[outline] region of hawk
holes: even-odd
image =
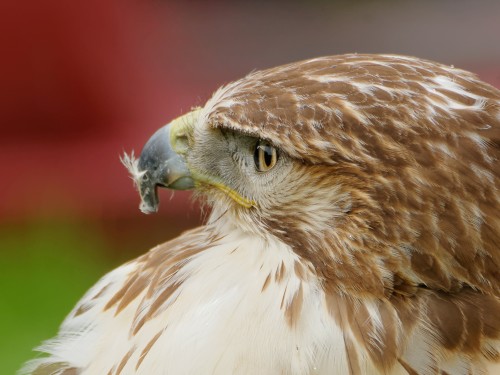
[[[196,108],[157,131],[145,146],[139,158],[123,157],[142,197],[141,211],[154,212],[158,207],[157,188],[190,189],[212,209],[205,225],[186,232],[107,274],[83,297],[61,326],[58,336],[40,347],[47,355],[28,363],[24,373],[57,375],[96,374],[353,374],[418,375],[500,374],[500,92],[466,71],[417,58],[391,55],[352,54],[316,58],[252,73],[217,90],[202,108]]]

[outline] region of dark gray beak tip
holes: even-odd
[[[146,172],[142,177],[139,186],[139,191],[141,198],[140,211],[146,214],[156,213],[159,207],[158,190],[156,183],[149,178],[149,172]]]
[[[139,208],[142,213],[147,214],[157,213],[158,211],[158,206],[160,205],[152,206],[147,204],[143,202],[142,201],[139,207]]]

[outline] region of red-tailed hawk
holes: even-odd
[[[354,54],[317,58],[257,72],[219,89],[203,108],[196,109],[159,130],[145,146],[139,159],[125,157],[142,197],[142,211],[149,212],[158,209],[157,185],[180,190],[193,188],[212,208],[207,224],[187,232],[104,276],[81,300],[62,325],[58,336],[40,347],[48,356],[28,363],[27,374],[75,375],[128,374],[400,374],[417,375],[500,374],[500,92],[465,71],[412,57]]]

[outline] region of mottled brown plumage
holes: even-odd
[[[335,229],[353,247],[368,246],[371,252],[380,247],[397,254],[387,254],[388,259],[399,257],[409,262],[401,267],[412,267],[418,281],[432,288],[447,291],[460,289],[463,284],[499,296],[500,290],[500,195],[498,191],[500,172],[500,92],[469,73],[427,61],[393,56],[349,55],[323,58],[288,65],[255,73],[221,91],[230,93],[212,107],[206,122],[216,127],[227,127],[267,139],[293,157],[303,161],[308,171],[317,171],[319,178],[315,184],[340,185],[356,196],[348,214]],[[290,242],[296,247],[305,236],[297,232]],[[348,233],[361,235],[356,241],[349,240]]]
[[[500,360],[498,346],[492,349],[485,343],[500,336],[500,92],[468,72],[423,60],[398,56],[344,55],[310,60],[254,73],[220,90],[208,105],[205,121],[214,127],[229,128],[266,139],[291,156],[303,162],[303,173],[310,175],[310,185],[296,194],[296,203],[290,210],[282,206],[266,219],[269,230],[286,242],[304,259],[311,263],[330,294],[345,301],[346,313],[332,312],[338,320],[348,320],[369,330],[370,320],[368,314],[348,313],[361,300],[375,297],[379,308],[389,310],[382,317],[383,332],[376,348],[364,339],[374,359],[386,368],[392,366],[404,340],[397,340],[394,326],[398,318],[404,329],[399,334],[408,336],[419,319],[432,326],[438,342],[447,350],[465,351],[470,356],[483,356]],[[304,213],[300,208],[311,193],[316,199],[334,185],[352,198],[329,230],[311,235],[315,226],[301,230]],[[330,201],[324,193],[325,204],[340,204]]]
[[[500,92],[465,71],[412,57],[352,54],[308,60],[253,73],[218,90],[205,106],[171,127],[170,144],[185,160],[200,196],[214,208],[207,224],[156,248],[105,277],[76,307],[63,327],[61,338],[83,325],[93,327],[90,333],[119,347],[112,358],[104,351],[88,356],[86,367],[61,355],[34,364],[36,374],[89,373],[98,369],[114,374],[148,374],[162,364],[164,371],[232,373],[435,375],[498,374],[500,362]],[[251,165],[252,154],[263,141],[279,150],[279,159],[271,172],[262,172]],[[140,169],[136,161],[126,160],[144,200],[149,169]],[[109,337],[119,332],[123,338],[118,344]]]

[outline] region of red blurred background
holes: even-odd
[[[0,350],[5,355],[9,349],[20,351],[19,357],[26,359],[32,346],[56,331],[57,324],[83,291],[104,271],[201,221],[199,210],[189,200],[189,193],[176,193],[174,200],[165,191],[159,215],[145,216],[138,211],[139,198],[118,157],[124,151],[139,150],[157,128],[196,105],[202,105],[216,88],[253,70],[316,56],[352,52],[395,53],[413,55],[438,61],[473,71],[486,81],[500,88],[500,2],[455,0],[437,1],[296,1],[290,2],[230,1],[89,0],[79,2],[58,0],[32,1],[3,0],[0,4],[0,219],[0,287],[12,296],[0,303],[0,322],[20,317],[6,336],[13,340],[25,332],[26,340]],[[55,313],[50,308],[63,292],[59,286],[66,283],[57,261],[72,246],[85,255],[99,249],[105,256],[88,262],[88,276],[77,289],[66,292],[68,301]],[[46,273],[34,274],[27,265],[40,269],[39,253],[49,257],[56,283],[45,286]],[[87,255],[67,263],[79,271],[70,273],[69,281],[83,273]],[[69,224],[80,229],[57,249],[53,242],[66,236]],[[36,325],[42,313],[55,318],[48,323]],[[27,303],[40,293],[36,309]],[[50,222],[47,236],[32,228],[47,228]],[[23,279],[26,288],[14,289]],[[100,245],[84,242],[93,237]],[[37,246],[45,240],[47,247]],[[21,241],[30,238],[29,244]]]

